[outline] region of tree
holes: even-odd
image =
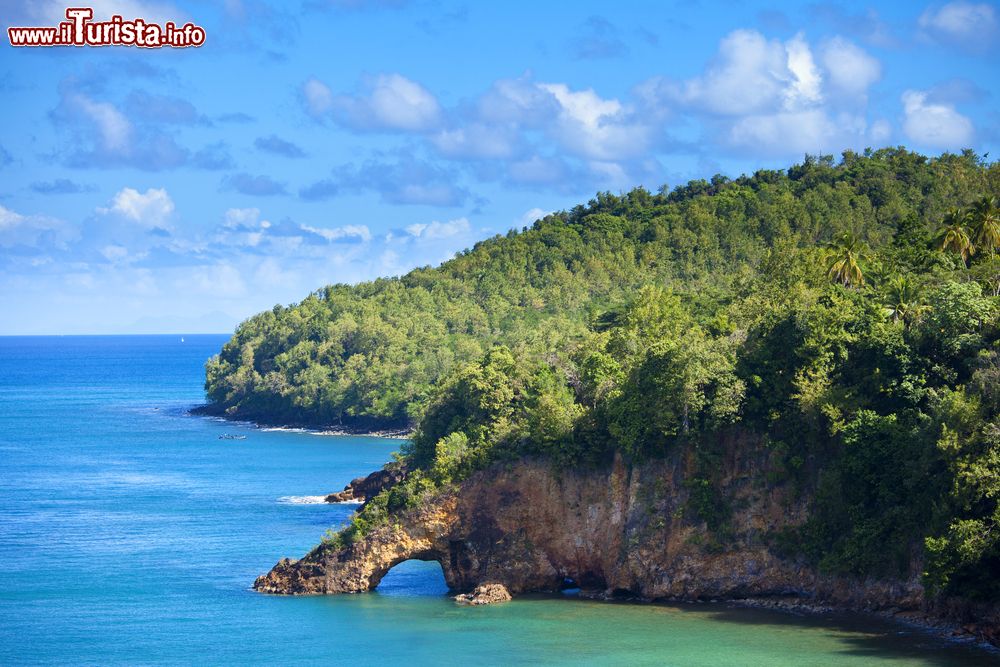
[[[864,285],[865,281],[860,262],[867,258],[868,250],[867,245],[851,232],[845,232],[834,239],[827,246],[832,256],[832,261],[827,274],[832,281],[848,288]]]
[[[921,302],[921,295],[918,285],[908,276],[896,275],[887,282],[883,302],[887,313],[891,317],[893,322],[908,324],[920,318],[929,308]]]
[[[962,258],[963,262],[968,262],[969,257],[975,252],[975,247],[966,226],[967,214],[960,209],[952,208],[945,216],[936,239],[939,248],[943,251],[958,253]]]
[[[996,198],[987,196],[982,198],[973,205],[968,213],[968,217],[971,223],[972,231],[972,239],[976,249],[984,249],[992,259],[1000,243],[1000,209],[998,209]]]

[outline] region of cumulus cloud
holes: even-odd
[[[706,133],[727,147],[756,154],[785,155],[807,152],[837,151],[847,147],[863,146],[887,138],[890,132],[885,119],[868,119],[867,98],[869,89],[881,77],[881,63],[861,48],[840,36],[827,40],[816,49],[800,34],[787,41],[769,39],[754,30],[736,30],[721,40],[718,52],[701,75],[679,82],[660,78],[648,81],[637,89],[647,102],[673,105],[701,120]]]
[[[231,208],[226,211],[221,229],[217,231],[216,241],[228,245],[246,247],[257,247],[261,242],[265,233],[272,225],[270,221],[260,219],[260,209],[249,207],[247,208]]]
[[[995,8],[990,3],[977,3],[959,0],[937,7],[930,7],[921,14],[918,23],[924,34],[932,39],[971,50],[984,50],[994,43],[998,32],[998,20]]]
[[[301,94],[303,104],[307,112],[314,117],[318,118],[323,116],[331,110],[333,105],[333,92],[323,83],[316,78],[311,78],[302,85]]]
[[[680,104],[699,108],[716,114],[736,116],[775,109],[793,83],[793,74],[788,65],[789,55],[784,45],[776,40],[768,40],[758,32],[750,30],[737,30],[722,40],[717,54],[704,74],[675,86],[668,85],[666,92]]]
[[[869,88],[880,79],[882,71],[880,62],[852,43],[840,37],[836,37],[823,44],[820,50],[821,61],[827,73],[834,100],[840,94],[847,95],[850,101],[864,100]]]
[[[119,191],[112,200],[110,207],[99,210],[104,213],[114,213],[145,228],[151,228],[170,229],[169,220],[175,209],[174,203],[165,189],[159,189],[149,188],[144,194],[130,187],[126,187]]]
[[[77,236],[77,232],[65,222],[59,219],[47,216],[22,214],[0,205],[0,246],[6,249],[17,248],[34,262],[46,252],[50,252],[58,248],[64,248],[66,244]],[[0,256],[0,267],[15,260],[14,253],[6,257]]]
[[[903,130],[910,139],[921,146],[937,149],[956,150],[970,146],[975,133],[971,120],[957,111],[953,105],[946,103],[929,101],[927,91],[908,90],[903,93],[901,98],[904,110]]]
[[[315,118],[331,117],[339,123],[352,129],[366,131],[398,131],[421,132],[434,129],[440,124],[442,111],[434,95],[421,85],[399,74],[391,73],[367,78],[362,83],[358,92],[352,95],[336,95],[322,82],[316,79],[307,80],[301,89],[301,98],[306,111]]]
[[[817,66],[811,49],[800,34],[786,42],[767,38],[755,30],[736,30],[722,39],[718,52],[703,74],[683,82],[662,81],[659,86],[661,95],[676,104],[722,116],[742,116],[765,112],[790,111],[821,103],[823,99],[823,74]]]
[[[408,234],[414,237],[429,240],[436,240],[443,239],[470,232],[471,227],[469,221],[464,217],[445,222],[433,221],[429,223],[415,223],[410,225],[405,228]]]
[[[513,123],[534,127],[547,123],[558,113],[561,107],[555,97],[532,80],[530,76],[526,75],[516,79],[503,79],[496,81],[476,102],[476,116],[485,122],[494,124]]]
[[[433,146],[444,156],[456,159],[491,159],[502,160],[507,159],[519,152],[522,139],[516,127],[511,125],[491,125],[480,122],[472,122],[461,126],[442,130],[432,136],[430,140]]]
[[[317,227],[303,224],[300,229],[321,237],[329,242],[333,242],[348,239],[355,239],[361,241],[369,241],[372,237],[370,230],[366,225],[347,225],[333,228]]]
[[[554,129],[554,135],[565,148],[583,157],[599,160],[615,160],[631,158],[643,153],[649,148],[652,132],[650,127],[630,117],[625,108],[617,99],[603,99],[591,89],[572,91],[564,84],[540,84],[541,89],[550,93],[558,102],[560,109]]]
[[[130,150],[133,133],[133,126],[126,116],[110,103],[96,101],[82,94],[70,95],[67,101],[92,123],[98,134],[101,148],[108,152],[124,153]]]
[[[48,116],[60,138],[57,155],[70,166],[81,168],[108,168],[129,167],[149,171],[172,169],[186,165],[215,170],[232,168],[232,159],[224,142],[216,142],[193,151],[177,142],[176,134],[193,126],[208,126],[213,123],[186,99],[136,90],[117,100],[113,92],[119,87],[107,85],[107,77],[96,77],[86,70],[83,75],[67,76],[58,86],[59,100]],[[167,80],[166,75],[139,67],[137,76]],[[121,65],[127,72],[136,69],[131,65]]]

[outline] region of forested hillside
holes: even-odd
[[[1000,308],[1000,212],[1000,167],[969,153],[929,158],[898,149],[807,159],[785,171],[763,171],[733,180],[719,177],[652,194],[640,188],[621,196],[601,194],[587,205],[540,219],[530,229],[487,240],[441,266],[416,270],[401,278],[322,289],[291,308],[278,307],[245,321],[207,369],[206,389],[215,409],[231,416],[310,425],[418,423],[406,455],[407,481],[373,500],[336,540],[351,540],[403,507],[493,461],[527,455],[548,458],[557,466],[600,465],[615,451],[635,462],[686,447],[699,474],[692,487],[693,509],[724,543],[729,509],[714,492],[713,460],[723,436],[739,431],[771,448],[774,483],[793,483],[816,499],[810,521],[798,531],[772,536],[774,547],[810,559],[825,571],[865,574],[898,574],[916,559],[925,564],[928,590],[1000,599]]]

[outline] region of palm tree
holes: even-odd
[[[834,282],[849,288],[856,286],[864,285],[864,276],[859,263],[867,257],[868,247],[852,232],[847,232],[840,235],[830,242],[827,247],[831,252],[833,261],[828,270],[828,277]]]
[[[966,225],[968,213],[953,207],[945,216],[940,230],[937,236],[937,242],[941,251],[949,251],[958,253],[962,257],[963,262],[967,262],[969,257],[976,251]]]
[[[919,286],[906,276],[897,275],[887,282],[883,302],[885,306],[886,313],[890,315],[894,323],[902,322],[906,324],[918,319],[927,311],[928,307],[921,303]]]
[[[997,205],[997,200],[993,197],[985,196],[971,207],[969,215],[973,233],[972,238],[973,242],[977,248],[985,248],[992,258],[1000,244],[1000,210]]]

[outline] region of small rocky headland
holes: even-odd
[[[913,562],[909,577],[880,579],[822,575],[799,558],[783,556],[773,537],[805,521],[808,501],[788,488],[765,485],[766,464],[760,453],[735,445],[728,450],[720,480],[732,510],[723,542],[705,521],[691,516],[692,490],[684,457],[629,466],[618,456],[605,468],[556,472],[548,461],[530,460],[498,464],[478,472],[456,486],[425,498],[419,506],[390,514],[390,520],[349,544],[329,538],[299,560],[282,559],[252,587],[262,593],[295,595],[357,593],[373,590],[395,565],[413,559],[438,562],[457,603],[475,605],[503,602],[518,594],[579,588],[582,597],[640,601],[731,600],[754,606],[810,611],[849,610],[876,613],[936,629],[944,634],[965,637],[1000,645],[1000,607],[953,598],[928,599],[921,582],[919,562]],[[406,479],[406,467],[395,462],[327,497],[328,502],[367,501]]]

